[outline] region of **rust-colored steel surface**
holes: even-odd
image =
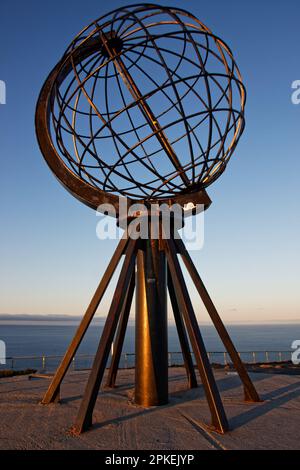
[[[158,240],[144,240],[140,247],[137,258],[136,289],[136,322],[135,351],[136,355],[135,372],[135,402],[140,405],[148,407],[166,404],[168,401],[168,344],[167,321],[167,303],[166,264],[165,253],[158,248]]]
[[[111,388],[115,387],[116,383],[117,374],[123,346],[127,327],[131,309],[133,296],[135,288],[135,277],[133,274],[128,290],[126,300],[124,303],[123,310],[119,323],[114,343],[113,342],[114,346],[107,381],[107,386]]]
[[[182,318],[179,305],[178,305],[175,293],[175,290],[170,272],[168,268],[168,287],[171,303],[178,335],[183,356],[184,364],[186,369],[188,381],[189,388],[197,388],[197,382],[193,360],[191,355],[189,343],[183,318]]]
[[[48,164],[61,183],[77,198],[95,209],[102,203],[111,203],[119,210],[118,194],[126,197],[129,203],[156,200],[183,204],[197,200],[197,194],[217,179],[224,170],[244,129],[245,88],[230,48],[193,15],[183,9],[140,4],[122,7],[96,20],[75,37],[58,63],[49,75],[41,91],[36,112],[36,131],[41,150]]]
[[[60,387],[62,381],[71,363],[94,316],[102,298],[123,254],[128,242],[127,233],[125,233],[116,250],[97,289],[93,297],[70,345],[61,363],[58,368],[54,377],[42,401],[43,404],[48,404],[56,400]]]
[[[224,171],[244,129],[244,113],[246,94],[240,73],[229,47],[192,14],[182,9],[149,4],[140,4],[121,7],[95,20],[75,37],[46,80],[39,95],[36,111],[36,132],[41,151],[49,167],[61,183],[72,195],[91,208],[105,212],[109,203],[114,207],[118,225],[122,228],[126,222],[146,220],[150,236],[145,240],[140,232],[135,240],[126,230],[91,301],[71,343],[42,400],[45,405],[59,400],[61,384],[119,264],[121,269],[99,344],[73,429],[77,435],[92,427],[94,408],[107,366],[112,343],[114,347],[106,381],[107,387],[115,387],[123,344],[135,293],[136,326],[135,403],[145,407],[161,405],[168,403],[168,371],[167,294],[169,294],[190,388],[197,387],[197,377],[190,349],[190,344],[209,407],[213,429],[220,433],[227,432],[229,426],[181,267],[182,260],[243,383],[246,401],[259,401],[259,396],[198,273],[178,233],[177,221],[184,227],[184,217],[208,208],[211,202],[206,190]],[[162,213],[163,203],[169,212],[174,202],[180,206],[179,215],[172,219],[172,230],[167,238]],[[136,203],[144,203],[145,210],[123,215],[120,209],[125,201],[129,207]],[[153,213],[156,217],[157,237],[153,236]]]

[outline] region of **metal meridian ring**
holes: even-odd
[[[62,58],[46,79],[39,97],[36,110],[36,132],[40,148],[49,167],[65,188],[80,201],[95,210],[102,204],[113,204],[118,218],[120,197],[127,201],[127,206],[138,203],[180,205],[190,214],[196,213],[192,205],[202,204],[207,208],[211,202],[205,189],[223,173],[244,129],[244,110],[246,94],[239,70],[229,47],[193,15],[182,9],[149,4],[123,6],[101,17],[82,30],[74,39]]]
[[[49,131],[50,107],[51,95],[52,89],[65,63],[65,58],[63,58],[50,73],[45,82],[41,90],[38,100],[36,109],[35,122],[36,133],[40,149],[49,167],[61,184],[77,199],[92,209],[97,210],[100,205],[105,204],[112,204],[116,210],[116,217],[118,217],[119,211],[119,196],[104,191],[90,185],[70,171],[62,160],[54,146]],[[179,194],[173,198],[169,198],[158,201],[162,204],[165,203],[170,206],[177,204],[184,206],[191,204],[198,205],[204,205],[205,210],[210,206],[211,201],[205,189],[188,194]],[[126,197],[128,207],[134,204],[143,203],[143,200],[134,200]],[[187,209],[186,215],[194,215],[198,212],[193,209]]]

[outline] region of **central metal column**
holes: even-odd
[[[159,251],[159,240],[143,240],[137,256],[136,289],[136,324],[135,347],[136,360],[135,369],[135,402],[140,405],[148,407],[166,404],[168,400],[168,346],[167,323],[167,303],[166,260],[164,251]]]

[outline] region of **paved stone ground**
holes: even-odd
[[[0,449],[126,449],[187,450],[208,449],[300,449],[300,376],[254,373],[251,376],[264,402],[253,404],[244,403],[239,378],[234,374],[218,371],[215,374],[229,420],[231,431],[224,435],[220,435],[211,431],[209,427],[209,412],[201,384],[197,389],[187,390],[184,368],[173,368],[169,370],[170,402],[167,406],[144,409],[133,404],[133,370],[120,370],[118,378],[119,387],[113,390],[103,389],[98,398],[94,414],[94,425],[92,429],[78,437],[74,437],[69,431],[76,415],[87,378],[87,372],[72,372],[68,374],[62,387],[62,404],[42,405],[38,403],[50,381],[46,379],[38,379],[28,380],[27,376],[0,379]]]

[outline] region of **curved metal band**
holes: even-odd
[[[36,133],[40,149],[49,167],[61,184],[75,197],[80,201],[96,211],[100,205],[106,204],[110,204],[116,209],[116,217],[119,213],[119,196],[104,191],[89,184],[71,172],[60,157],[52,141],[50,133],[50,116],[52,93],[53,87],[55,83],[62,82],[71,70],[71,65],[69,56],[64,56],[51,72],[47,78],[43,86],[39,96],[36,109],[35,122]],[[205,209],[212,203],[204,188],[197,191],[189,193],[182,193],[170,198],[154,200],[155,203],[172,205],[178,204],[184,207],[189,203],[198,204],[203,204]],[[96,41],[92,41],[74,58],[80,61],[83,56],[88,57],[100,44]],[[142,199],[136,200],[124,197],[127,201],[127,206],[129,207],[134,204],[144,203]],[[195,210],[188,210],[185,214],[190,215],[195,214]],[[152,202],[148,200],[147,204]]]

